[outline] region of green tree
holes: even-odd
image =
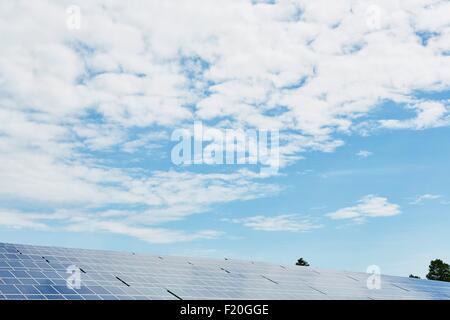
[[[420,279],[422,279],[420,277],[412,274],[411,275],[410,273],[409,278]]]
[[[301,258],[297,260],[296,265],[299,266],[309,266],[309,263],[305,260],[302,258]]]
[[[441,260],[439,259],[435,259],[430,262],[429,269],[429,273],[425,276],[430,280],[434,280],[450,282],[450,268],[449,264],[445,263]]]

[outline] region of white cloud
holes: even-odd
[[[4,196],[21,201],[31,201],[61,208],[76,206],[76,210],[64,209],[48,213],[0,212],[0,226],[74,232],[106,232],[131,236],[152,243],[168,243],[217,238],[222,232],[215,230],[204,230],[189,232],[160,227],[163,223],[187,218],[191,215],[208,212],[213,205],[234,201],[243,201],[261,197],[274,196],[280,189],[274,185],[254,182],[247,172],[228,174],[201,174],[159,171],[146,178],[131,178],[119,170],[109,171],[99,168],[95,169],[86,167],[60,167],[50,166],[46,167],[47,163],[40,163],[38,157],[30,159],[38,168],[34,167],[22,172],[23,176],[6,171],[12,167],[3,167],[4,173],[0,191]],[[124,209],[106,210],[101,207],[118,204]],[[18,160],[16,165],[20,167],[22,163]],[[34,169],[41,174],[36,176]],[[139,211],[134,206],[141,206]]]
[[[410,203],[415,205],[420,204],[421,204],[426,201],[433,200],[441,199],[442,197],[442,195],[430,194],[425,194],[418,196]]]
[[[382,101],[389,100],[412,106],[418,117],[408,120],[389,119],[380,122],[382,127],[420,129],[448,125],[448,102],[418,101],[413,92],[448,89],[450,81],[450,65],[445,54],[449,49],[448,3],[429,1],[378,1],[382,14],[379,28],[375,31],[367,27],[366,10],[369,4],[351,1],[278,1],[274,4],[256,3],[244,0],[192,1],[104,2],[81,0],[82,25],[80,30],[67,30],[66,25],[68,2],[28,1],[0,2],[0,123],[0,197],[11,200],[31,201],[57,209],[75,207],[81,211],[115,204],[146,209],[123,215],[127,219],[134,219],[127,232],[142,237],[141,224],[167,221],[206,211],[216,204],[271,195],[279,189],[243,171],[229,175],[150,170],[133,167],[134,153],[155,140],[134,133],[140,130],[169,132],[196,119],[242,129],[253,127],[282,130],[280,150],[282,167],[298,161],[307,150],[331,152],[344,144],[341,133],[351,133],[361,118],[370,114]],[[113,152],[124,152],[129,158],[128,167],[115,163]],[[416,35],[418,31],[437,34],[424,46]],[[111,152],[109,159],[98,157],[98,152]]]
[[[0,193],[4,196],[20,200],[33,201],[61,206],[75,205],[84,206],[101,206],[114,204],[146,206],[153,210],[145,211],[140,215],[148,216],[148,219],[172,219],[206,211],[210,205],[238,200],[248,200],[265,196],[273,196],[281,189],[275,185],[256,182],[252,176],[244,172],[240,172],[229,174],[200,174],[185,172],[167,171],[159,171],[149,174],[128,172],[123,170],[72,164],[60,164],[52,163],[50,158],[39,154],[35,155],[20,153],[13,157],[0,159],[0,173],[2,177],[0,184]]]
[[[303,232],[308,231],[314,229],[322,227],[306,219],[301,221],[296,215],[279,215],[270,217],[266,216],[255,216],[239,219],[241,218],[228,220],[234,223],[241,224],[247,227],[255,230],[264,231],[270,231]]]
[[[368,195],[359,200],[357,205],[340,209],[334,212],[327,214],[327,216],[331,218],[336,220],[341,219],[351,219],[356,221],[360,221],[365,218],[382,217],[392,216],[400,214],[400,209],[399,205],[390,203],[387,198],[372,195]]]
[[[202,239],[211,239],[219,237],[222,233],[214,230],[205,230],[192,233],[164,228],[137,227],[128,225],[126,223],[114,221],[101,221],[84,220],[75,222],[63,230],[74,232],[105,232],[123,235],[131,236],[150,243],[155,243],[159,244],[190,241]]]
[[[356,155],[362,158],[366,158],[372,155],[373,155],[373,153],[369,151],[365,150],[360,150]]]
[[[48,231],[50,228],[44,223],[36,221],[36,217],[26,215],[16,212],[0,211],[0,225],[12,228],[21,229],[23,228],[28,229],[41,230]]]
[[[142,134],[137,138],[133,140],[128,141],[122,145],[122,150],[127,153],[133,153],[139,150],[146,150],[157,149],[161,147],[159,144],[161,140],[167,140],[169,135],[165,132],[150,132],[152,133]]]
[[[427,1],[418,2],[380,1],[376,3],[381,11],[381,27],[374,31],[367,26],[366,11],[369,5],[362,2],[343,1],[331,4],[326,1],[305,2],[280,1],[272,5],[262,3],[255,5],[245,0],[210,2],[197,0],[189,3],[177,2],[162,4],[158,1],[101,4],[95,1],[79,1],[83,22],[81,30],[69,31],[65,26],[66,13],[64,3],[43,3],[39,6],[25,2],[1,5],[1,32],[9,36],[3,39],[0,60],[0,74],[8,104],[21,109],[27,108],[62,116],[76,116],[93,107],[112,124],[125,126],[174,125],[193,118],[210,119],[227,117],[234,123],[244,126],[271,127],[296,130],[301,137],[321,144],[336,141],[333,132],[349,130],[356,118],[369,112],[382,100],[404,101],[415,90],[445,89],[450,75],[447,59],[435,45],[423,46],[414,32],[427,31],[439,33],[434,40],[444,43],[449,31],[443,13],[449,5]],[[418,123],[408,125],[420,128],[436,121],[436,111],[421,113]],[[267,112],[282,106],[287,109],[277,117],[268,116]],[[385,126],[399,126],[397,122],[386,121]],[[292,153],[302,152],[302,148],[294,147]],[[205,65],[198,63],[193,59],[200,59]],[[440,17],[435,22],[430,16]],[[32,16],[46,18],[28,19]]]
[[[430,128],[446,126],[450,124],[450,106],[444,104],[439,102],[422,102],[417,104],[412,107],[415,110],[417,114],[415,118],[404,120],[381,120],[380,123],[382,127],[393,129],[415,129],[420,130]]]
[[[83,212],[77,212],[64,210],[52,213],[45,213],[21,212],[15,211],[11,212],[5,211],[0,211],[0,226],[11,228],[22,229],[22,228],[42,231],[63,232],[78,232],[82,233],[91,232],[102,232],[131,236],[150,243],[156,243],[160,244],[178,242],[192,241],[202,239],[212,239],[221,236],[222,232],[211,230],[204,230],[190,233],[182,231],[163,228],[141,226],[137,226],[126,221],[114,220],[107,215],[101,214],[95,215],[91,213]],[[106,217],[108,219],[101,219]]]

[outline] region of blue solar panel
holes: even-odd
[[[15,285],[6,284],[4,285],[1,284],[0,287],[0,293],[2,293],[4,295],[9,295],[20,294],[20,292]]]
[[[94,300],[192,299],[450,299],[450,283],[388,276],[382,276],[381,290],[371,290],[366,287],[367,274],[352,272],[341,272],[314,269],[310,267],[280,266],[264,263],[230,260],[217,260],[200,258],[166,257],[117,252],[7,244],[0,243],[0,299]],[[68,285],[68,278],[75,273],[80,277],[79,287]]]

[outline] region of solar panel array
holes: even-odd
[[[18,299],[103,300],[192,299],[446,299],[450,299],[450,283],[389,276],[381,276],[381,288],[369,290],[366,283],[369,275],[364,273],[319,270],[311,267],[281,266],[258,262],[242,261],[230,259],[221,260],[165,256],[161,257],[143,254],[11,244],[0,243],[0,299]],[[72,274],[71,268],[75,268],[81,279],[79,288],[68,284],[68,279]]]

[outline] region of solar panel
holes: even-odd
[[[282,266],[259,262],[242,261],[230,259],[222,260],[166,256],[162,257],[144,254],[12,244],[0,243],[0,299],[87,300],[208,299],[410,299],[450,299],[450,283],[381,275],[381,289],[371,289],[367,287],[366,282],[369,275],[364,273],[321,270],[310,267]],[[79,279],[79,285],[72,284],[74,273]]]

